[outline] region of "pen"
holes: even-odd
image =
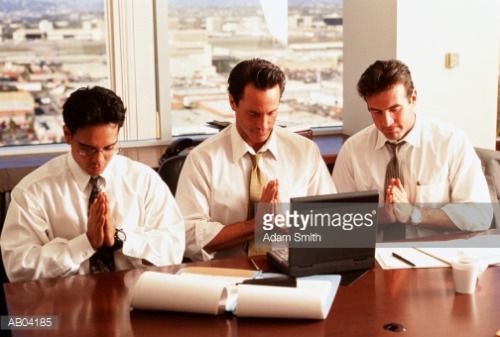
[[[412,262],[399,255],[398,254],[393,252],[392,255],[392,256],[401,261],[413,267],[416,267],[416,265]]]
[[[242,284],[247,285],[257,285],[268,286],[291,287],[295,287],[297,286],[297,282],[295,278],[291,278],[287,276],[280,276],[278,277],[265,278],[253,279],[249,279],[245,280],[241,283],[236,284],[238,285]]]
[[[254,260],[251,258],[250,259],[250,260],[253,265],[257,271],[261,271],[261,270]]]

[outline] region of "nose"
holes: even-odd
[[[105,161],[105,156],[103,150],[99,150],[94,153],[92,157],[93,161],[97,163],[101,163]]]
[[[256,125],[257,128],[261,130],[265,130],[266,129],[269,122],[269,118],[266,114],[262,114],[257,120]]]
[[[383,118],[384,126],[389,126],[393,124],[394,122],[394,120],[391,113],[387,111],[383,113],[385,114],[384,115]]]

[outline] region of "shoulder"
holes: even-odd
[[[214,135],[210,137],[195,147],[189,152],[188,157],[195,158],[199,160],[208,159],[226,152],[230,148],[229,144],[231,144],[231,138],[230,127],[226,127],[225,129]]]
[[[444,142],[452,141],[461,142],[469,142],[468,138],[464,131],[458,127],[442,120],[437,119],[426,115],[422,115],[418,117],[422,120],[422,125],[421,132],[429,135],[437,140],[440,140]]]
[[[275,126],[273,132],[275,132],[276,137],[278,146],[287,148],[292,151],[307,150],[311,150],[318,149],[317,144],[312,140],[297,133],[290,131],[285,128],[279,126]]]
[[[47,162],[25,176],[15,187],[25,189],[38,184],[43,184],[48,183],[52,181],[56,178],[67,172],[68,172],[68,168],[67,159],[68,154],[64,154],[51,159]]]
[[[374,124],[367,127],[359,131],[345,140],[342,147],[366,147],[366,144],[375,144],[377,139],[377,130]]]
[[[119,155],[115,155],[112,162],[109,163],[109,173],[116,178],[118,177],[122,177],[125,179],[135,179],[139,180],[150,179],[157,179],[159,176],[155,170],[151,167],[145,164],[131,159],[125,156]]]

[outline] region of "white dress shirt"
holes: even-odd
[[[46,278],[76,274],[89,274],[89,259],[95,252],[86,235],[88,215],[87,208],[91,189],[90,176],[82,170],[69,153],[55,158],[28,175],[11,192],[11,202],[7,213],[1,238],[1,245],[3,260],[8,277],[12,281]],[[115,226],[123,229],[127,237],[122,250],[115,251],[115,260],[116,270],[142,266],[142,258],[155,265],[177,264],[181,262],[185,246],[185,230],[182,216],[173,197],[168,188],[155,171],[147,166],[116,154],[111,160],[102,175],[106,182],[105,191],[109,198],[110,208]]]
[[[478,157],[472,145],[462,131],[450,125],[417,113],[415,125],[404,139],[407,143],[399,149],[398,156],[405,179],[404,187],[411,204],[423,207],[442,208],[454,224],[461,230],[477,230],[488,229],[492,221],[492,209],[486,180]],[[382,205],[383,201],[386,166],[391,157],[388,147],[384,146],[387,138],[372,124],[346,140],[341,149],[335,163],[333,174],[334,183],[339,192],[356,191],[375,189],[379,191]]]
[[[249,183],[252,161],[247,152],[254,153],[238,133],[235,126],[231,125],[196,147],[190,152],[182,169],[176,194],[176,199],[186,222],[186,255],[194,260],[206,260],[215,258],[246,255],[243,245],[238,246],[209,255],[203,248],[208,243],[219,233],[223,226],[247,220],[249,193]],[[293,197],[334,193],[335,189],[333,182],[316,144],[310,140],[280,127],[275,127],[268,141],[258,152],[264,152],[259,163],[268,180],[275,179],[279,180],[281,202],[288,202]]]

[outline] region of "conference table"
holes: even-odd
[[[4,287],[9,316],[56,317],[57,329],[42,329],[12,330],[12,336],[155,336],[225,336],[229,337],[254,336],[264,337],[269,336],[447,336],[495,336],[500,327],[500,267],[489,267],[480,278],[475,294],[459,294],[455,292],[450,268],[383,270],[378,264],[350,285],[339,287],[329,314],[325,320],[278,319],[262,318],[241,318],[231,315],[204,315],[163,311],[131,310],[130,303],[133,286],[143,272],[149,270],[174,273],[187,266],[205,266],[229,268],[256,269],[250,258],[243,257],[161,267],[152,267],[83,276],[74,276],[23,282],[5,283]],[[264,256],[257,256],[252,259],[263,271],[274,271]],[[404,327],[405,332],[394,332],[383,327]]]

